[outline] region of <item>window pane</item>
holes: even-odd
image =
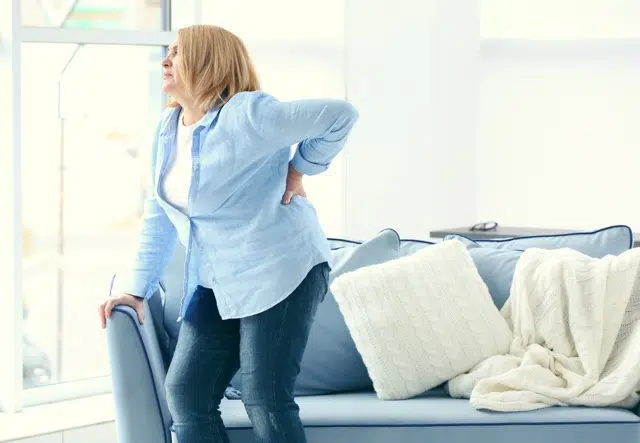
[[[104,334],[99,326],[96,307],[107,297],[111,275],[123,266],[137,242],[138,222],[142,208],[150,145],[162,107],[160,60],[162,49],[148,47],[51,44],[23,44],[23,122],[22,133],[24,297],[25,301],[24,362],[24,387],[88,378],[108,374],[108,367]]]
[[[484,38],[567,39],[614,38],[640,38],[640,2],[625,0],[481,0],[481,27]]]
[[[21,0],[22,23],[27,26],[56,27],[90,29],[105,29],[162,30],[164,13],[167,7],[168,0]]]

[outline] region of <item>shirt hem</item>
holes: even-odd
[[[329,261],[320,255],[320,256],[311,260],[307,270],[303,274],[301,278],[296,279],[293,285],[285,291],[282,292],[285,294],[277,298],[272,302],[262,307],[255,310],[240,314],[238,313],[224,315],[220,312],[221,320],[238,319],[245,318],[260,314],[272,308],[288,298],[300,285],[314,266]]]

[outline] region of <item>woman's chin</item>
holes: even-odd
[[[176,90],[176,84],[172,81],[164,81],[161,88],[163,92],[168,93],[166,94],[172,95]]]

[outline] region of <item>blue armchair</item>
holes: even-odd
[[[107,321],[107,341],[116,413],[116,428],[119,443],[171,443],[172,439],[170,428],[172,422],[166,400],[164,384],[167,370],[176,341],[179,328],[177,321],[182,280],[180,260],[184,258],[184,250],[178,248],[159,290],[144,303],[145,313],[145,320],[141,326],[134,310],[126,306],[117,306]]]

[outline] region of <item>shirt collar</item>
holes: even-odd
[[[179,123],[179,119],[182,108],[180,105],[176,107],[171,109],[166,117],[162,127],[161,134],[164,136],[175,133],[177,131],[177,127]],[[220,111],[220,107],[210,109],[199,122],[198,126],[194,129],[197,131],[204,127],[208,127]]]

